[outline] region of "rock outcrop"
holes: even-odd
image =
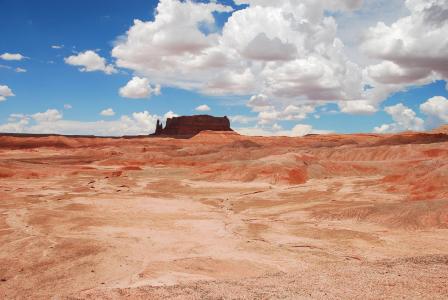
[[[159,135],[162,134],[163,129],[163,125],[162,124],[158,119],[156,125],[155,135]]]
[[[189,137],[191,137],[199,133],[199,132],[207,130],[212,131],[233,131],[230,127],[230,121],[226,116],[222,117],[216,117],[208,115],[196,115],[192,116],[185,116],[169,118],[167,119],[165,129],[159,120],[157,120],[156,129],[154,135],[159,136]]]

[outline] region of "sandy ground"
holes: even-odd
[[[389,136],[363,135],[296,138],[251,138],[228,134],[204,133],[190,140],[144,138],[127,140],[53,137],[28,138],[22,137],[0,137],[0,299],[293,299],[310,298],[355,299],[403,298],[408,299],[447,299],[448,289],[448,135],[411,135]]]

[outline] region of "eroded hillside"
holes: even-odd
[[[0,136],[0,297],[5,298],[46,298],[56,295],[75,298],[219,298],[289,298],[306,297],[366,298],[392,297],[443,298],[448,292],[448,137],[444,132],[387,135],[364,134],[354,135],[315,135],[302,138],[241,136],[235,133],[203,132],[190,139],[148,138],[121,139],[53,136],[31,137]]]

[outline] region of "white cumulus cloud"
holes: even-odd
[[[201,105],[195,108],[196,111],[204,112],[209,111],[211,110],[209,106],[205,104],[204,104],[202,105]]]
[[[26,57],[19,53],[12,54],[10,53],[3,53],[5,54],[1,54],[0,57],[1,59],[9,61],[20,61],[26,58]]]
[[[377,14],[375,18],[368,16],[369,21],[357,23],[369,26],[383,15],[377,7],[383,4],[368,0],[282,0],[278,1],[260,0],[236,0],[236,4],[248,5],[237,10],[214,1],[208,3],[176,0],[160,0],[153,21],[136,20],[124,36],[118,39],[112,53],[119,67],[129,69],[139,76],[143,76],[155,84],[191,90],[210,95],[237,95],[247,97],[249,108],[258,113],[259,123],[272,124],[279,120],[302,120],[317,107],[329,103],[337,103],[341,112],[351,114],[371,114],[376,112],[381,103],[392,94],[411,85],[422,85],[437,79],[447,79],[447,23],[444,19],[447,4],[446,0],[406,0],[406,8],[395,0],[388,7],[398,9],[396,13],[387,13],[387,24],[380,22],[366,30],[364,41],[351,42],[350,46],[362,44],[362,48],[368,59],[354,60],[372,63],[362,67],[350,59],[346,54],[353,54],[353,49],[347,49],[339,36],[337,20],[355,18],[356,10],[363,14],[373,8]],[[230,14],[221,30],[212,30],[206,33],[202,29],[216,27],[216,12],[226,12]],[[343,34],[348,35],[350,30],[346,25]],[[363,28],[355,28],[359,35]],[[358,21],[364,17],[356,15]]]
[[[370,103],[369,101],[365,100],[355,100],[353,101],[342,101],[338,102],[338,105],[341,112],[351,114],[371,114],[376,112],[377,110],[376,106]]]
[[[48,110],[44,112],[40,112],[32,115],[31,116],[36,122],[41,123],[49,123],[57,121],[62,119],[63,116],[62,113],[55,109],[48,109]]]
[[[257,119],[258,118],[254,116],[238,115],[232,115],[234,116],[229,116],[231,123],[246,124],[253,122],[255,122]]]
[[[362,50],[370,57],[380,62],[365,68],[364,76],[367,83],[373,87],[365,93],[365,97],[374,104],[382,101],[391,94],[404,89],[409,86],[427,84],[436,80],[448,80],[448,74],[448,20],[448,2],[444,0],[406,0],[405,2],[410,14],[397,20],[389,25],[383,22],[379,22],[365,33],[365,38],[362,44]]]
[[[7,97],[10,97],[15,96],[11,89],[6,85],[0,85],[0,102],[6,100]]]
[[[80,70],[82,72],[89,72],[100,71],[105,73],[109,75],[117,72],[113,65],[107,64],[106,59],[100,56],[95,52],[91,50],[87,50],[87,51],[79,53],[80,54],[70,56],[64,59],[67,64],[81,67]]]
[[[158,84],[151,86],[149,82],[149,79],[136,76],[134,76],[124,87],[120,88],[119,93],[122,97],[126,98],[137,99],[149,98],[153,95],[161,95],[161,86]]]
[[[271,124],[279,120],[302,120],[306,118],[310,114],[314,112],[317,106],[321,105],[319,102],[305,101],[298,102],[296,105],[292,104],[286,105],[282,107],[277,105],[276,101],[271,97],[269,97],[263,94],[252,96],[248,102],[247,106],[251,108],[253,112],[258,112],[258,122],[260,125]]]
[[[419,131],[424,130],[424,120],[418,117],[414,111],[401,103],[395,105],[387,107],[383,110],[391,116],[394,122],[389,124],[384,124],[378,127],[374,127],[374,132],[379,133],[397,132],[401,131],[410,130]]]
[[[362,70],[344,55],[344,46],[337,36],[337,25],[332,17],[325,15],[327,10],[345,10],[356,9],[363,1],[327,1],[321,0],[309,1],[240,1],[250,5],[246,8],[235,11],[230,7],[213,2],[207,3],[173,0],[162,0],[158,3],[154,21],[136,20],[124,37],[118,40],[111,54],[116,58],[118,66],[129,69],[150,79],[153,83],[197,91],[212,95],[264,95],[274,100],[272,104],[276,111],[283,111],[290,105],[299,107],[305,101],[323,101],[356,100],[362,98]],[[204,24],[216,25],[214,12],[227,12],[231,14],[221,31],[215,31],[205,34],[201,29]]]
[[[428,118],[427,122],[429,127],[437,126],[444,123],[448,123],[448,99],[442,96],[436,96],[429,99],[425,102],[420,105],[420,111],[425,114]]]
[[[115,114],[115,113],[113,109],[112,108],[108,108],[103,110],[100,112],[100,115],[104,116],[108,116],[108,117],[116,115]]]

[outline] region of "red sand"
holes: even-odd
[[[0,298],[12,299],[85,298],[177,299],[330,298],[445,298],[448,292],[448,136],[442,128],[431,133],[404,133],[396,135],[359,134],[355,135],[318,135],[301,138],[273,137],[248,137],[229,132],[203,132],[191,139],[153,138],[145,137],[125,139],[52,136],[34,137],[0,136]]]

